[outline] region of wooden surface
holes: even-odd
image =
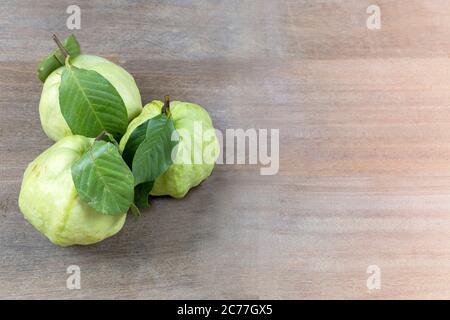
[[[280,128],[280,170],[277,176],[261,176],[255,165],[219,165],[208,180],[182,200],[157,199],[139,221],[129,217],[123,230],[116,236],[89,247],[58,248],[45,239],[21,215],[17,203],[22,175],[27,164],[51,144],[39,126],[38,103],[42,86],[35,76],[36,63],[53,47],[51,32],[67,35],[65,10],[74,1],[1,1],[0,5],[0,298],[289,298],[450,298],[450,1],[283,0],[223,1],[110,1],[76,1],[81,8],[81,30],[75,32],[85,52],[100,55],[121,64],[136,77],[144,103],[170,93],[175,99],[197,102],[208,109],[217,128]],[[382,30],[373,31],[366,29],[366,7],[375,2],[381,7]],[[81,266],[81,290],[66,290],[66,267],[73,264]],[[381,270],[381,290],[369,290],[366,285],[368,265],[378,265]]]

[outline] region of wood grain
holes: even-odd
[[[103,56],[122,65],[135,76],[145,103],[169,93],[177,99],[196,102],[208,108],[217,128],[280,128],[280,172],[274,176],[261,176],[257,165],[218,165],[211,177],[182,200],[158,198],[139,221],[130,217],[121,233],[94,246],[62,248],[52,245],[23,219],[16,203],[25,166],[52,143],[41,130],[37,105],[42,87],[35,75],[36,63],[52,48],[51,33],[66,35],[66,8],[74,1],[1,1],[0,5],[0,219],[0,298],[147,298],[253,298],[450,298],[450,14],[450,1],[378,0],[382,16],[382,30],[373,31],[366,29],[366,9],[373,1],[359,0],[337,1],[276,0],[222,1],[115,1],[106,6],[104,1],[77,1],[82,11],[81,30],[75,32],[85,52]],[[66,290],[66,268],[73,263],[81,267],[82,290]],[[368,265],[379,265],[382,273],[382,289],[371,291],[366,287]]]

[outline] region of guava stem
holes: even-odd
[[[167,116],[170,112],[170,97],[171,96],[167,95],[163,98],[165,98],[164,104],[162,108],[162,113],[166,114]]]
[[[69,55],[69,53],[63,45],[55,34],[54,33],[52,37],[53,39],[57,45],[58,47],[64,55],[66,59]]]

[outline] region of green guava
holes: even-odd
[[[191,188],[197,186],[210,175],[214,167],[215,161],[219,154],[219,145],[210,116],[207,111],[200,106],[192,103],[176,101],[170,102],[170,113],[173,118],[175,128],[179,136],[179,142],[172,157],[173,163],[168,170],[156,179],[150,194],[156,196],[165,195],[169,195],[175,198],[183,198]],[[161,113],[163,102],[159,101],[153,101],[146,105],[140,115],[133,120],[129,125],[125,134],[122,138],[119,145],[119,149],[122,153],[130,135],[139,125]]]
[[[121,67],[101,57],[90,55],[80,55],[71,60],[72,65],[79,68],[96,71],[110,82],[115,88],[121,97],[126,107],[128,115],[128,121],[130,121],[138,115],[142,109],[142,104],[140,94],[133,77],[125,70]],[[66,136],[73,135],[61,112],[59,101],[59,88],[61,81],[61,76],[65,67],[60,67],[51,73],[45,81],[40,99],[39,110],[42,127],[47,136],[53,140],[56,141]]]
[[[95,139],[74,135],[63,138],[41,154],[29,164],[24,174],[19,199],[19,206],[24,216],[31,224],[48,238],[53,243],[62,246],[66,246],[78,244],[83,245],[96,243],[119,232],[124,224],[127,214],[113,215],[105,215],[97,212],[82,201],[78,195],[72,179],[71,166],[76,161],[90,148]]]

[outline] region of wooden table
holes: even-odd
[[[24,220],[16,203],[25,166],[52,143],[40,128],[38,105],[42,85],[35,77],[36,63],[54,46],[50,34],[68,35],[66,7],[74,1],[1,1],[0,5],[0,221],[0,298],[256,298],[450,298],[450,2],[437,0],[317,1],[296,0],[202,1],[115,1],[106,6],[104,1],[76,1],[81,9],[81,29],[75,32],[85,52],[100,55],[119,63],[135,76],[145,103],[169,93],[176,99],[196,102],[208,109],[217,128],[280,128],[280,171],[274,176],[260,176],[258,165],[218,165],[210,178],[181,201],[159,197],[138,221],[130,216],[125,227],[118,235],[93,246],[61,248],[54,246]],[[81,290],[66,289],[66,267],[77,264],[81,269]],[[368,30],[366,8],[375,2],[381,9],[381,30]],[[370,290],[366,285],[370,264],[381,269],[381,290]]]

